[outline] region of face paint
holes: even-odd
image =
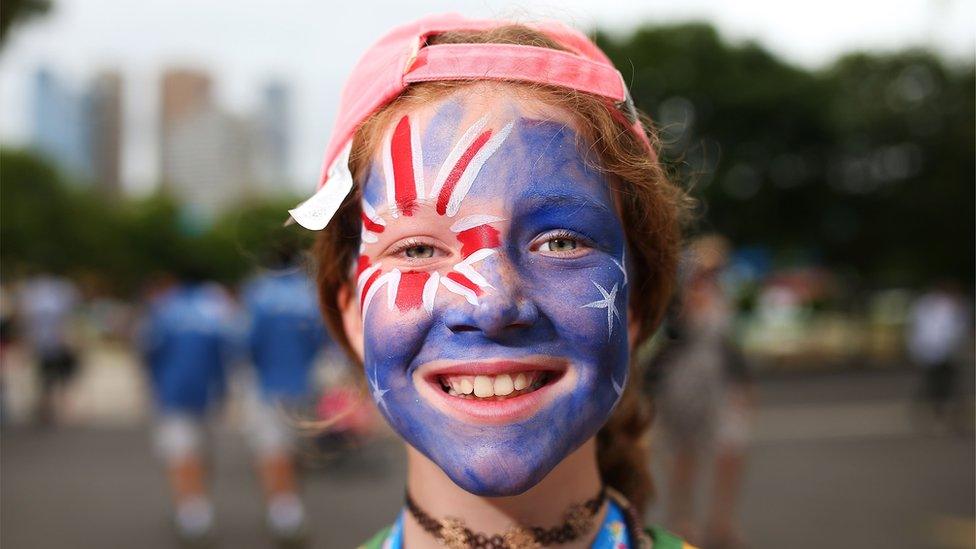
[[[624,233],[604,177],[586,163],[573,130],[562,123],[535,119],[511,98],[480,98],[476,100],[449,98],[394,120],[363,187],[362,252],[357,265],[357,289],[364,328],[364,363],[371,393],[388,421],[404,439],[439,465],[459,486],[472,493],[491,496],[516,495],[533,486],[604,424],[626,385],[628,353],[626,327],[627,295]]]

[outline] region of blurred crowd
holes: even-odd
[[[88,294],[85,288],[64,277],[42,272],[3,287],[3,383],[0,394],[4,420],[29,420],[48,428],[82,421],[70,395],[80,369],[105,367],[87,358],[96,347],[121,343],[135,360],[152,402],[153,440],[172,493],[174,529],[181,539],[196,542],[212,537],[214,517],[210,494],[208,440],[215,419],[221,417],[230,383],[244,386],[235,394],[241,413],[238,421],[250,443],[267,510],[266,524],[275,538],[288,543],[301,542],[305,535],[305,515],[298,484],[297,451],[303,443],[328,448],[337,442],[346,445],[370,434],[377,420],[363,401],[343,355],[329,339],[319,314],[315,292],[295,250],[278,250],[266,268],[233,291],[207,278],[191,266],[147,281],[138,304],[130,305],[111,298]],[[9,381],[25,368],[32,368],[35,399],[27,410],[8,405]]]
[[[214,512],[209,494],[208,427],[230,407],[239,409],[237,422],[249,439],[266,506],[268,528],[280,541],[299,542],[305,537],[305,515],[296,467],[296,448],[309,441],[321,448],[342,448],[368,438],[379,422],[362,395],[357,376],[322,324],[313,285],[295,250],[276,251],[263,269],[234,290],[214,282],[188,264],[178,272],[157,276],[146,282],[137,303],[131,304],[97,292],[85,282],[41,272],[2,285],[3,384],[0,399],[3,421],[32,421],[45,427],[84,421],[70,398],[80,370],[101,366],[85,358],[103,346],[126,348],[148,390],[155,444],[172,493],[174,528],[183,539],[206,540],[213,533]],[[753,382],[755,375],[811,368],[915,368],[918,372],[918,414],[928,427],[965,429],[965,408],[956,405],[968,394],[959,384],[959,369],[972,363],[972,305],[957,283],[945,279],[916,294],[892,289],[866,298],[863,310],[841,311],[829,306],[832,296],[844,295],[829,272],[813,269],[775,272],[757,249],[734,250],[727,239],[714,233],[690,241],[680,270],[680,284],[662,330],[640,357],[646,362],[645,388],[656,409],[656,424],[667,459],[667,513],[669,526],[690,540],[706,540],[714,546],[743,546],[736,511],[752,423],[758,404]],[[14,379],[22,390],[25,370],[30,368],[34,397],[28,407],[10,388]],[[695,505],[696,496],[708,499],[704,505]],[[711,479],[706,490],[698,487],[705,478]]]

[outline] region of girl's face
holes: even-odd
[[[362,245],[358,262],[355,299],[350,299],[344,317],[349,338],[360,348],[372,397],[390,424],[411,445],[434,461],[454,482],[471,493],[489,496],[517,495],[530,488],[603,426],[626,385],[628,359],[626,241],[605,177],[588,164],[574,130],[556,110],[515,98],[496,87],[455,95],[395,117],[374,158],[363,188]]]

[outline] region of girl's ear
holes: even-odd
[[[339,289],[337,295],[337,303],[340,308],[344,331],[348,341],[351,347],[359,359],[360,363],[364,361],[363,340],[363,320],[360,314],[358,301],[355,297],[350,284],[344,284]]]

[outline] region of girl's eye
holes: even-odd
[[[412,259],[422,259],[434,257],[435,251],[434,246],[423,244],[417,244],[408,247],[403,250],[405,256]]]
[[[584,238],[568,231],[559,231],[545,234],[539,237],[532,249],[546,255],[558,257],[576,257],[585,254],[590,246]]]
[[[552,238],[542,243],[539,250],[551,252],[568,252],[578,249],[579,243],[575,240],[562,237],[558,237],[556,238]]]
[[[411,238],[400,243],[392,247],[385,255],[405,261],[422,261],[430,259],[436,259],[448,255],[435,243],[427,239]]]

